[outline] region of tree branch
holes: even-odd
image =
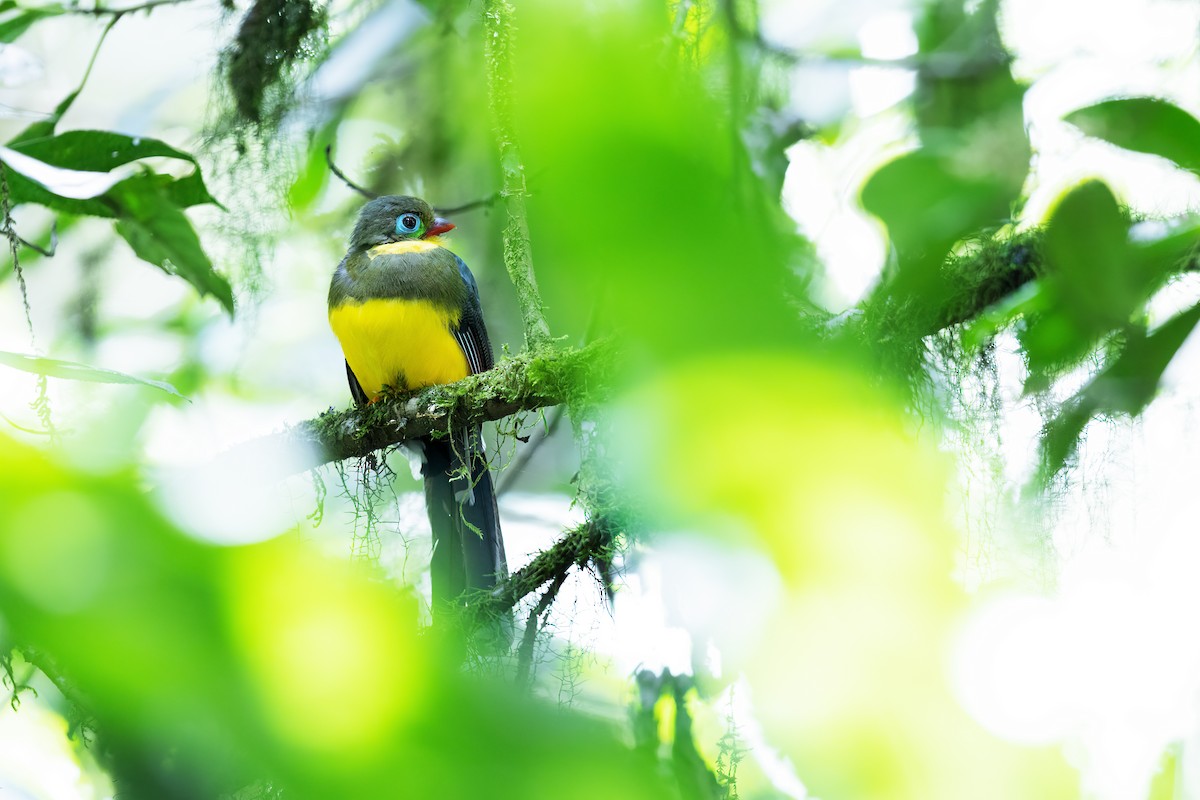
[[[546,614],[566,579],[567,573],[565,570],[556,576],[528,616],[526,626],[518,650],[516,683],[520,688],[533,683],[533,657],[537,636],[542,624],[542,617]]]
[[[256,476],[268,480],[311,469],[330,462],[365,456],[375,451],[414,438],[442,434],[451,429],[565,403],[593,403],[603,401],[613,388],[615,346],[611,340],[602,340],[582,348],[557,349],[550,352],[525,352],[501,362],[493,369],[447,385],[431,387],[413,395],[387,396],[365,407],[328,412],[278,433],[235,446],[217,459],[214,469],[244,469],[253,464]]]
[[[573,567],[584,566],[592,561],[606,557],[611,552],[617,532],[605,518],[594,518],[567,532],[549,548],[541,552],[525,566],[515,572],[494,588],[488,598],[471,606],[481,618],[490,618],[509,611],[522,599],[548,583],[560,581]]]
[[[526,346],[529,350],[538,351],[548,347],[552,341],[534,272],[526,210],[527,187],[524,166],[514,133],[512,106],[513,82],[511,60],[514,27],[512,19],[514,11],[508,0],[484,0],[483,22],[487,81],[494,132],[497,142],[502,179],[500,195],[503,199],[508,221],[503,233],[503,260],[521,306]]]

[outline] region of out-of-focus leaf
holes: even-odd
[[[717,103],[692,71],[667,62],[648,70],[633,54],[642,52],[640,43],[666,40],[670,15],[606,6],[592,14],[566,15],[550,2],[531,5],[522,17],[516,86],[527,171],[538,175],[538,189],[530,199],[530,227],[540,275],[555,330],[582,333],[595,306],[605,325],[617,326],[655,358],[677,358],[749,341],[796,343],[796,315],[787,302],[788,286],[797,273],[792,260],[803,248],[793,237],[795,225],[781,216],[778,205],[730,144],[736,141],[727,104]],[[614,47],[625,48],[629,58],[614,58]]]
[[[0,22],[0,43],[12,43],[27,31],[36,22],[45,18],[61,15],[65,10],[61,5],[53,4],[36,7],[38,8],[22,9]],[[0,13],[2,13],[20,8],[17,3],[7,4],[0,5]]]
[[[921,307],[936,307],[953,293],[942,267],[955,244],[984,230],[997,228],[1009,219],[1028,171],[1030,151],[1023,115],[1024,87],[1013,78],[996,26],[997,1],[989,0],[975,4],[969,12],[961,0],[936,0],[925,4],[915,26],[922,58],[913,102],[922,148],[887,163],[866,181],[861,193],[862,206],[885,222],[897,256],[894,270],[884,281],[878,294],[883,300],[895,299],[918,314]],[[912,330],[924,333],[928,326],[914,323]]]
[[[957,170],[964,175],[984,175],[1005,186],[1005,193],[1012,201],[1017,198],[1029,167],[1030,149],[1025,128],[1023,102],[1025,87],[1013,77],[1010,67],[1012,59],[1003,46],[997,23],[999,0],[985,0],[970,5],[959,0],[934,0],[922,4],[922,12],[914,24],[921,53],[913,102],[921,144],[955,160]]]
[[[0,351],[0,364],[5,366],[32,373],[58,378],[91,382],[122,384],[139,384],[156,388],[178,397],[184,397],[171,383],[139,378],[108,369],[93,367],[73,362],[30,355]]]
[[[989,226],[997,226],[1009,216],[1012,197],[1009,185],[985,173],[964,174],[953,159],[925,149],[904,155],[883,166],[869,178],[861,193],[862,206],[884,222],[899,256],[898,272],[893,283],[896,292],[910,296],[922,296],[923,302],[936,304],[936,298],[946,294],[941,267],[951,247],[967,234]]]
[[[1125,149],[1161,156],[1192,172],[1200,171],[1200,121],[1187,112],[1168,102],[1154,98],[1142,97],[1108,100],[1070,113],[1064,118],[1088,135],[1103,139]]]
[[[1075,188],[1059,202],[1049,221],[1043,243],[1044,253],[1052,282],[1060,291],[1060,301],[1083,331],[1104,331],[1124,323],[1140,300],[1140,289],[1143,279],[1132,271],[1128,250],[1128,221],[1108,187],[1099,181],[1088,181]]]
[[[130,245],[140,258],[188,281],[203,295],[213,295],[231,315],[234,309],[232,290],[227,280],[216,272],[191,224],[183,213],[168,200],[161,188],[151,179],[158,176],[143,175],[134,177],[115,186],[111,193],[121,212],[114,228]]]
[[[1058,203],[1049,220],[1043,242],[1047,273],[1043,281],[1046,300],[1042,313],[1030,317],[1020,336],[1030,370],[1025,389],[1030,392],[1045,390],[1057,374],[1079,362],[1105,335],[1126,329],[1153,292],[1191,247],[1191,235],[1186,231],[1160,241],[1137,246],[1130,244],[1128,219],[1105,184],[1091,180],[1073,189]]]
[[[327,183],[330,173],[325,148],[333,142],[340,119],[340,112],[330,122],[314,133],[308,145],[306,161],[288,191],[288,203],[294,210],[305,210],[313,203]]]
[[[1136,415],[1142,412],[1155,396],[1164,371],[1200,321],[1200,304],[1172,318],[1148,336],[1142,329],[1131,329],[1125,346],[1106,368],[1065,404],[1062,412],[1046,426],[1042,444],[1044,478],[1057,473],[1070,457],[1086,424],[1097,415],[1110,414]]]
[[[1177,787],[1181,771],[1179,761],[1178,745],[1171,745],[1163,755],[1158,772],[1154,777],[1146,800],[1173,800],[1181,796],[1181,787]]]
[[[862,191],[863,206],[884,221],[895,244],[902,252],[918,257],[931,250],[938,256],[944,255],[946,248],[966,232],[987,224],[997,224],[1008,212],[1007,198],[998,197],[997,185],[983,176],[974,177],[960,174],[944,159],[928,151],[917,151],[900,157],[881,167],[865,184]]]
[[[1020,98],[1023,93],[1013,82],[1009,68],[1011,58],[1005,50],[997,26],[998,0],[983,0],[969,6],[961,0],[932,0],[923,3],[914,25],[922,60],[918,72],[917,94],[914,101],[918,124],[924,142],[927,133],[942,137],[949,131],[959,131],[983,124],[994,123],[998,115],[1005,115],[1009,124],[1015,122],[1020,127]]]

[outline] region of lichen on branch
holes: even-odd
[[[445,435],[449,430],[555,405],[582,408],[604,401],[616,389],[615,346],[612,340],[602,340],[581,348],[564,348],[546,352],[527,351],[499,362],[493,369],[447,385],[430,387],[415,394],[387,394],[368,406],[328,412],[278,433],[238,445],[220,457],[217,468],[251,463],[262,467],[258,474],[261,478],[281,477],[336,461],[363,456],[416,437]]]
[[[490,109],[497,146],[502,179],[501,193],[508,221],[503,231],[503,261],[514,287],[521,307],[526,347],[530,350],[539,351],[551,346],[552,340],[534,271],[526,206],[527,187],[524,164],[517,144],[513,119],[513,82],[511,58],[514,37],[513,6],[506,0],[485,0],[483,14],[484,46]]]

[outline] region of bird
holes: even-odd
[[[444,236],[456,226],[437,216],[428,202],[413,196],[386,195],[371,200],[362,207],[350,238],[348,252],[333,273],[328,298],[328,320],[343,352],[351,395],[359,407],[375,401],[385,389],[408,391],[451,382],[493,368],[494,358],[483,316],[477,282],[464,261],[448,248]],[[426,437],[411,443],[421,456],[427,508],[433,539],[433,554],[430,565],[434,616],[446,605],[464,602],[464,593],[490,589],[508,574],[493,482],[483,447],[480,424],[442,438]]]

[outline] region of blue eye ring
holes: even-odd
[[[397,218],[395,227],[397,234],[404,235],[413,234],[419,232],[423,226],[419,216],[415,213],[407,212],[402,214]]]

